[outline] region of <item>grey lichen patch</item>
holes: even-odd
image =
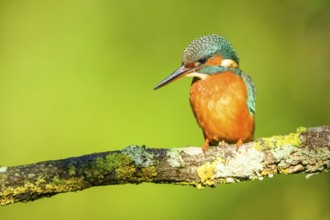
[[[240,149],[234,157],[228,161],[220,160],[216,160],[216,178],[234,178],[238,177],[242,179],[255,179],[260,177],[263,169],[262,158],[262,152],[256,149],[252,148],[246,149]],[[234,182],[230,180],[229,182]]]
[[[301,161],[304,161],[305,155],[307,152],[300,148],[295,148],[297,147],[290,145],[288,145],[284,148],[280,147],[276,148],[272,151],[273,157],[276,159],[278,168],[277,169],[279,173],[285,174],[299,172],[304,170],[306,168],[301,164]]]
[[[184,148],[183,151],[184,153],[190,156],[195,156],[203,153],[202,149],[201,148],[193,147],[186,147],[188,148]]]
[[[135,145],[131,145],[122,150],[122,153],[128,156],[131,160],[135,162],[136,166],[140,167],[144,167],[153,166],[155,163],[156,157],[157,156],[152,153],[147,151],[147,149],[145,146],[141,146],[141,147]]]
[[[306,165],[306,172],[310,173],[313,172],[318,172],[327,171],[327,167],[330,167],[329,157],[330,155],[330,148],[320,148],[316,151],[304,151],[304,154],[309,157],[311,157],[314,159],[307,163],[307,161],[303,161],[302,165]]]
[[[289,145],[284,148],[274,148],[276,149],[272,150],[272,153],[275,159],[280,162],[279,166],[283,166],[283,163],[288,163],[292,162],[290,158],[291,158],[290,155],[295,151],[296,151],[295,147]]]
[[[184,160],[183,160],[181,155],[182,151],[181,149],[172,149],[168,151],[167,152],[167,162],[169,162],[169,164],[173,167],[183,167],[184,165]]]
[[[7,171],[7,167],[0,167],[0,173],[3,173]]]
[[[236,182],[234,178],[228,177],[224,180],[226,180],[226,183],[232,183]]]

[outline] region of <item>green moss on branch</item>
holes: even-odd
[[[238,148],[234,145],[229,145],[221,142],[219,146],[211,147],[205,154],[200,148],[192,147],[169,149],[155,149],[133,145],[117,151],[98,153],[59,160],[41,162],[33,164],[9,167],[4,166],[0,167],[0,205],[6,205],[17,202],[26,202],[61,193],[82,190],[94,186],[124,184],[131,183],[136,184],[145,182],[168,183],[193,186],[199,189],[206,187],[249,180],[261,180],[266,177],[272,177],[277,174],[287,174],[304,173],[308,176],[328,170],[330,166],[330,126],[325,126],[313,128],[300,128],[295,132],[290,134],[257,139],[255,142],[247,143]]]

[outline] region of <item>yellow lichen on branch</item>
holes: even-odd
[[[246,143],[239,147],[220,142],[219,146],[211,147],[205,152],[196,147],[165,149],[148,148],[144,146],[140,147],[134,145],[127,147],[122,150],[98,153],[59,160],[46,161],[33,164],[9,167],[0,167],[0,205],[6,205],[17,202],[26,202],[45,197],[49,197],[55,194],[80,190],[95,186],[124,184],[131,183],[136,184],[145,182],[162,183],[169,183],[194,186],[199,189],[206,187],[251,180],[261,180],[266,177],[272,177],[277,174],[287,174],[304,173],[308,176],[329,170],[330,164],[330,126],[321,126],[314,128],[300,128],[295,132],[290,134],[257,139],[255,142]]]

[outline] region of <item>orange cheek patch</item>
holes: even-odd
[[[193,64],[190,64],[185,67],[190,68],[191,68],[195,67],[195,63],[191,63]]]
[[[219,66],[221,63],[223,59],[221,55],[217,54],[216,55],[208,59],[208,62],[207,60],[206,65],[217,66]]]

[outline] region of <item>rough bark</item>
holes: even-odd
[[[222,143],[215,147],[211,147],[204,153],[200,148],[192,147],[169,149],[157,149],[134,146],[129,146],[119,151],[104,152],[58,160],[46,161],[33,164],[8,167],[0,167],[0,205],[6,205],[18,202],[26,202],[61,193],[82,190],[94,186],[124,184],[131,183],[136,184],[144,182],[163,183],[170,183],[193,186],[197,188],[212,187],[220,184],[267,178],[277,174],[288,174],[305,173],[307,177],[328,170],[330,166],[330,126],[321,126],[307,129],[303,128],[297,128],[297,132],[281,136],[276,136],[265,138],[260,138],[253,142],[247,143],[239,147]]]

